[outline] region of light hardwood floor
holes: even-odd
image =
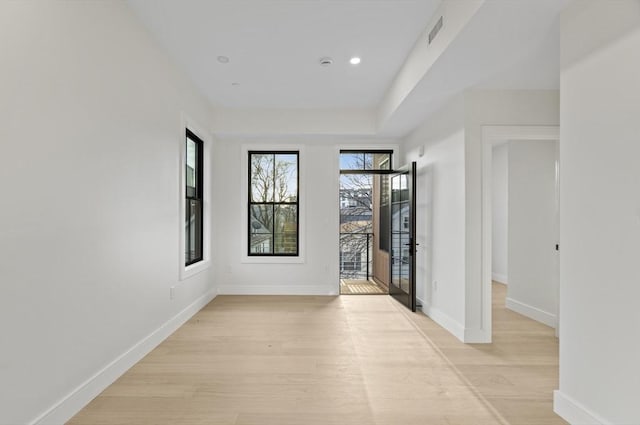
[[[68,424],[155,424],[190,425],[194,424],[263,425],[336,424],[423,425],[554,424],[563,422],[551,412],[551,391],[557,387],[557,343],[551,329],[505,310],[499,286],[493,293],[498,300],[494,315],[495,343],[487,346],[461,344],[423,315],[410,313],[387,296],[287,297],[219,296],[76,415]]]
[[[354,279],[340,279],[340,295],[365,295],[388,294],[388,288],[372,280]]]
[[[507,309],[505,305],[506,293],[506,285],[494,282],[492,286],[493,310],[493,344],[463,344],[449,333],[427,318],[422,315],[411,315],[412,320],[451,364],[465,381],[509,423],[515,425],[558,425],[567,423],[553,412],[553,390],[558,389],[558,371],[559,365],[558,342],[554,329]]]

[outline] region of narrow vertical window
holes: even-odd
[[[186,134],[185,161],[185,193],[186,197],[185,202],[185,265],[187,266],[203,260],[203,204],[202,200],[203,190],[203,141],[193,133],[187,129]]]
[[[248,256],[299,256],[299,205],[298,180],[299,151],[248,151],[248,158],[249,164],[248,189]]]

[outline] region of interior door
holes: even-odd
[[[391,244],[389,294],[412,311],[416,311],[415,271],[416,267],[416,204],[415,200],[416,186],[416,162],[412,162],[410,165],[402,167],[393,174],[389,174],[391,195],[390,234]]]

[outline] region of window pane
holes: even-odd
[[[273,205],[251,205],[250,230],[250,253],[273,253]]]
[[[293,154],[277,154],[275,157],[275,180],[274,184],[275,188],[275,202],[297,202],[298,180],[298,176],[297,155]]]
[[[371,169],[386,170],[391,170],[391,155],[388,153],[373,153],[371,161],[373,168]]]
[[[297,233],[297,205],[279,205],[274,208],[276,208],[274,236],[275,242],[275,253],[280,254],[295,254],[297,251],[298,240]]]
[[[408,202],[403,202],[400,206],[400,213],[399,211],[400,216],[399,231],[407,233],[409,230],[409,213],[410,207]]]
[[[202,259],[202,203],[198,200],[191,200],[187,199],[185,207],[186,215],[185,228],[185,262],[188,264]]]
[[[391,170],[391,153],[387,152],[365,151],[359,152],[340,152],[340,169],[343,170]]]
[[[189,264],[191,260],[191,254],[190,249],[192,237],[191,230],[191,221],[192,216],[191,207],[191,202],[187,198],[185,206],[185,264]]]
[[[400,234],[401,247],[402,245],[401,251],[399,273],[399,286],[404,292],[409,292],[409,272],[410,270],[409,265],[410,259],[409,248],[405,247],[409,244],[410,239],[408,234]]]
[[[400,195],[401,191],[400,186],[400,181],[399,176],[394,176],[391,180],[391,202],[393,203],[401,201],[401,197]]]
[[[400,233],[401,231],[401,220],[400,205],[402,204],[394,203],[392,206],[391,229],[391,233],[393,234]]]
[[[366,153],[364,156],[364,162],[363,160],[365,170],[370,170],[374,169],[374,154],[372,153]]]
[[[364,169],[364,153],[340,153],[340,170],[360,170]]]
[[[379,182],[380,192],[379,225],[379,249],[388,252],[389,250],[389,230],[390,232],[389,223],[389,177],[385,175],[380,175],[375,179]]]
[[[407,174],[403,174],[399,176],[400,178],[400,188],[401,194],[400,192],[400,197],[402,201],[407,201],[409,196],[408,191],[408,176]]]
[[[251,193],[251,201],[256,202],[273,202],[274,198],[274,167],[275,155],[271,154],[259,154],[253,153],[250,154],[251,162],[251,185],[250,189]]]
[[[196,196],[197,175],[196,173],[200,170],[197,170],[197,144],[193,141],[187,138],[186,145],[186,178],[187,196],[192,197]]]

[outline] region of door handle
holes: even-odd
[[[417,252],[417,246],[420,245],[420,244],[416,242],[414,243],[413,239],[411,238],[409,242],[409,243],[404,244],[404,246],[409,246],[409,255],[413,256],[415,252],[416,254]]]

